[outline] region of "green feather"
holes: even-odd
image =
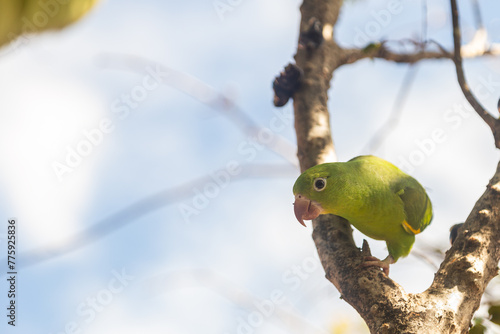
[[[408,256],[415,239],[415,235],[421,232],[428,226],[432,219],[432,205],[424,189],[417,180],[403,172],[392,164],[380,158],[373,156],[359,156],[347,162],[327,163],[312,167],[301,174],[294,185],[293,192],[320,204],[323,210],[322,214],[333,214],[345,218],[357,229],[364,234],[374,239],[386,241],[389,253],[396,262],[399,257]],[[320,192],[314,188],[314,181],[318,178],[325,178],[326,186]]]

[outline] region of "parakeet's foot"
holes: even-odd
[[[386,275],[387,277],[389,274],[389,266],[394,263],[394,258],[390,255],[383,260],[380,260],[377,258],[373,256],[365,256],[364,258],[365,262],[360,265],[363,267],[373,266],[381,268]]]

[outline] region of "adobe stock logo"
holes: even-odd
[[[95,148],[102,144],[106,135],[114,131],[116,122],[109,118],[104,117],[95,128],[83,130],[79,140],[74,146],[66,145],[66,154],[64,159],[53,161],[51,166],[59,181],[62,182],[65,175],[71,173],[82,164],[85,157],[91,155]],[[119,98],[113,100],[110,107],[112,113],[116,115],[119,120],[123,120],[130,116],[133,110],[137,109],[148,97],[152,92],[156,90],[165,79],[169,76],[169,72],[156,65],[156,67],[148,66],[144,69],[146,73],[140,84],[134,86],[126,93],[122,93]]]
[[[243,164],[235,160],[230,160],[223,168],[209,174],[210,179],[202,185],[193,189],[194,194],[191,199],[190,203],[179,203],[178,209],[186,223],[190,223],[193,216],[197,216],[210,205],[210,201],[217,197],[224,189],[228,187],[232,180],[240,175],[244,168]],[[291,126],[293,119],[292,114],[282,108],[273,110],[274,115],[269,122],[269,127],[262,128],[254,135],[239,143],[237,147],[237,153],[248,163],[253,162],[261,151],[262,151],[269,145],[276,141],[278,133]]]
[[[466,100],[462,104],[456,103],[451,107],[446,109],[442,114],[442,126],[435,128],[423,138],[413,140],[416,147],[405,156],[401,155],[397,156],[399,161],[398,166],[404,171],[411,174],[416,168],[423,165],[429,157],[438,151],[439,146],[447,141],[452,133],[457,131],[471,115],[477,116],[474,110]],[[478,82],[472,89],[479,100],[485,100],[492,96],[498,96],[500,92],[500,81],[496,81],[496,77],[489,73],[487,77],[479,77]]]
[[[286,304],[293,305],[291,300],[286,296],[298,291],[304,284],[321,266],[320,260],[314,251],[313,254],[302,259],[302,261],[293,265],[284,271],[281,276],[281,280],[282,286],[271,291],[268,298],[262,299],[254,300],[250,312],[245,316],[238,316],[236,319],[236,327],[234,331],[230,332],[225,332],[225,334],[253,334],[258,333],[260,328],[271,318],[276,315],[278,309]]]
[[[387,4],[386,9],[376,10],[371,10],[370,15],[373,19],[365,23],[363,29],[361,29],[358,27],[355,28],[354,44],[358,47],[362,47],[378,39],[383,28],[385,28],[391,24],[393,16],[401,14],[403,10],[401,0],[390,0]]]
[[[114,270],[111,271],[112,277],[108,281],[106,286],[87,298],[77,306],[76,311],[77,318],[66,323],[63,329],[54,334],[83,334],[86,326],[95,320],[101,312],[105,311],[106,307],[112,303],[116,296],[124,291],[127,286],[134,280],[134,276],[128,275],[125,270],[125,268],[122,268],[121,272]]]
[[[223,21],[225,18],[226,12],[231,12],[240,5],[244,1],[242,0],[217,0],[213,2],[213,4],[214,8],[220,20]]]

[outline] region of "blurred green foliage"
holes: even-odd
[[[500,325],[500,305],[492,305],[488,310],[488,312],[490,316],[490,321],[498,325]]]
[[[29,33],[33,33],[51,29],[60,29],[78,20],[93,7],[98,0],[0,0],[0,47],[12,41],[20,35]]]
[[[469,330],[469,334],[484,334],[486,330],[486,328],[482,323],[482,319],[478,318],[476,319],[474,319],[475,325]]]

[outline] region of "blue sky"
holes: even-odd
[[[325,279],[315,253],[310,227],[302,228],[293,215],[291,189],[297,175],[293,153],[295,142],[291,103],[277,111],[272,105],[272,80],[293,57],[298,37],[299,1],[232,1],[232,9],[219,16],[212,1],[103,1],[86,18],[62,31],[30,36],[21,48],[3,47],[0,59],[0,152],[4,158],[0,170],[1,249],[4,255],[7,218],[17,217],[20,254],[36,249],[56,249],[76,244],[73,236],[139,200],[165,190],[182,186],[158,209],[125,224],[122,228],[70,253],[19,270],[18,326],[13,330],[3,319],[0,328],[7,333],[129,333],[324,333],[333,329],[355,333],[362,332],[361,320]],[[344,161],[360,154],[374,153],[405,169],[405,161],[413,161],[411,172],[428,190],[435,209],[434,222],[417,239],[414,249],[423,252],[431,248],[447,249],[449,226],[466,218],[494,171],[499,156],[487,127],[471,112],[457,85],[451,61],[428,61],[420,63],[399,124],[376,153],[364,149],[390,113],[408,66],[371,59],[336,70],[329,95],[332,130],[339,160]],[[399,12],[382,21],[376,20],[391,1],[358,1],[346,4],[334,32],[342,46],[354,47],[360,30],[374,39],[418,38],[421,34],[421,1],[406,1]],[[230,97],[258,125],[273,129],[272,135],[288,142],[287,159],[259,146],[218,111],[174,87],[183,87],[198,97],[209,101],[218,91]],[[471,87],[484,91],[481,102],[493,111],[500,95],[500,67],[497,59],[473,59],[464,64]],[[391,277],[412,293],[426,290],[433,278],[433,269],[412,254],[391,267]],[[433,1],[429,6],[428,37],[450,48],[451,36],[448,1]],[[498,11],[500,4],[483,1],[481,9],[491,42],[500,43]],[[283,166],[282,176],[242,177],[250,164]],[[473,37],[474,25],[470,2],[459,1],[465,43]],[[53,163],[65,163],[72,158],[73,170],[58,177]],[[156,64],[196,78],[184,81],[167,71],[163,77]],[[385,258],[385,243],[369,240],[374,254]],[[80,148],[87,156],[67,158]],[[223,175],[216,184],[209,174]],[[7,291],[3,269],[1,291]],[[363,238],[357,231],[354,236],[359,245]],[[186,215],[186,206],[196,209]],[[131,63],[131,56],[143,62]]]

